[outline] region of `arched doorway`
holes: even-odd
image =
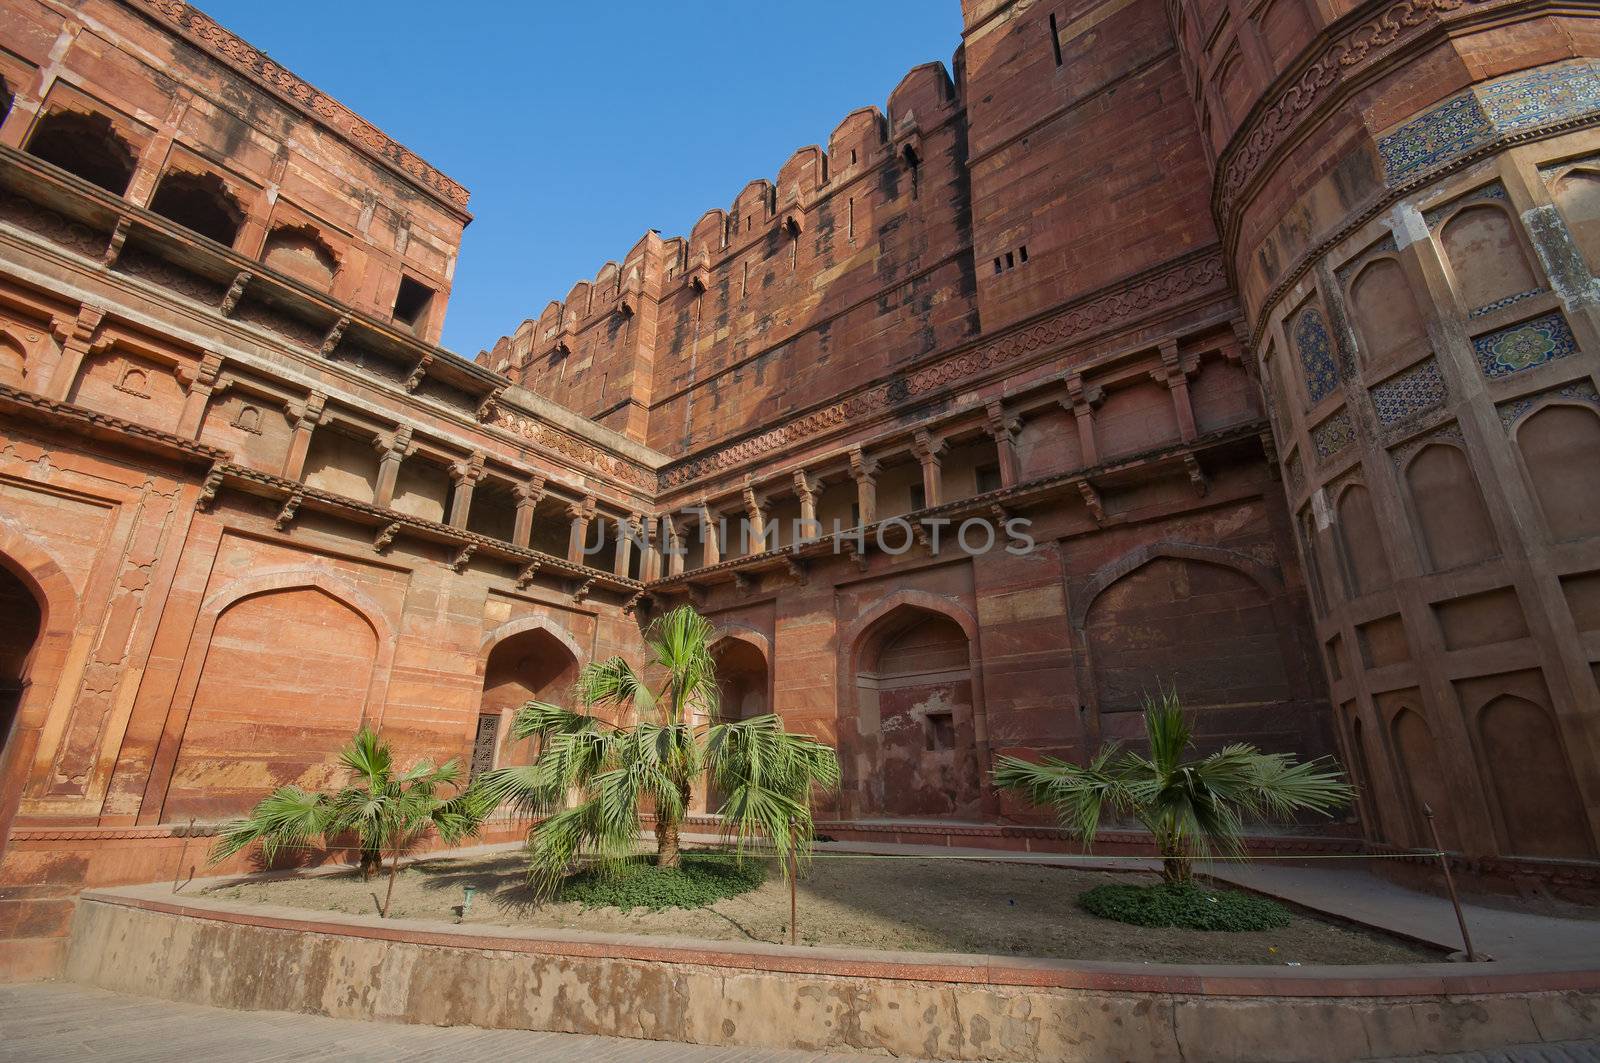
[[[866,632],[857,660],[855,790],[861,813],[868,816],[977,818],[981,811],[981,792],[975,735],[970,645],[958,622],[939,612],[904,604],[885,615]]]
[[[541,701],[570,706],[569,690],[577,678],[578,662],[570,647],[548,629],[535,627],[508,635],[493,645],[486,662],[472,765],[473,774],[499,766],[531,763],[535,752],[533,739],[511,740],[511,724],[516,711],[529,701]]]
[[[4,751],[8,747],[23,693],[27,685],[29,664],[42,626],[43,617],[38,601],[27,585],[7,568],[0,566],[0,653],[0,764],[4,764]]]

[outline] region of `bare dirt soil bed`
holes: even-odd
[[[799,939],[805,945],[954,953],[998,954],[1070,959],[1180,963],[1321,964],[1413,963],[1441,959],[1438,954],[1396,938],[1293,911],[1290,926],[1262,932],[1212,932],[1131,926],[1090,915],[1075,905],[1080,892],[1108,882],[1155,882],[1155,875],[1083,870],[1011,863],[940,859],[861,859],[821,855],[802,874],[799,887]],[[565,903],[536,904],[524,883],[522,853],[507,851],[461,858],[429,858],[403,867],[395,886],[390,918],[454,920],[466,884],[477,888],[466,926],[482,924],[779,943],[787,940],[790,895],[776,869],[756,890],[698,910],[624,911]],[[221,900],[373,915],[388,882],[380,877],[364,883],[352,872],[254,880],[216,886],[207,892]]]

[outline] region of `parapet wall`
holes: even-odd
[[[682,239],[648,234],[618,264],[612,262],[478,357],[479,362],[585,415],[672,453],[748,430],[977,335],[976,288],[971,252],[965,121],[958,90],[941,63],[929,63],[911,71],[889,97],[887,116],[874,106],[854,111],[835,128],[826,147],[799,148],[779,170],[775,182],[762,178],[748,183],[729,207],[708,210]]]

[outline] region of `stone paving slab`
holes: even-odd
[[[440,1059],[529,1060],[552,1063],[859,1063],[867,1057],[786,1050],[717,1047],[559,1033],[376,1023],[276,1012],[236,1011],[122,995],[67,983],[0,986],[0,1063],[91,1061],[98,1063],[170,1063],[177,1058],[229,1063],[368,1063],[436,1063]]]
[[[873,1057],[737,1047],[717,1047],[557,1033],[374,1023],[277,1012],[235,1011],[122,995],[63,982],[0,987],[0,1063],[87,1061],[98,1063],[170,1063],[174,1058],[243,1063],[433,1063],[442,1058],[538,1060],[542,1063],[860,1063]],[[1387,1063],[1600,1063],[1600,1040],[1511,1047],[1495,1051],[1377,1061]]]

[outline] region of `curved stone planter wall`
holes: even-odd
[[[1533,971],[1501,965],[1430,965],[1354,968],[1180,967],[809,949],[477,927],[465,934],[447,924],[348,917],[338,923],[310,920],[290,909],[250,909],[197,898],[175,898],[158,886],[85,893],[76,915],[68,964],[69,979],[117,991],[229,1008],[279,1010],[369,1020],[617,1035],[714,1045],[788,1047],[972,1060],[1167,1059],[1328,1060],[1464,1050],[1592,1035],[1600,1025],[1600,970]]]

